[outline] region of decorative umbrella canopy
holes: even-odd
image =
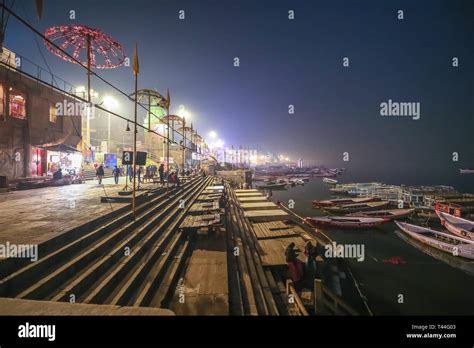
[[[176,130],[179,132],[185,132],[193,134],[195,133],[195,131],[192,127],[184,126],[186,127],[181,127]]]
[[[100,69],[111,69],[123,65],[125,58],[125,54],[122,45],[106,35],[100,30],[81,25],[63,25],[48,28],[45,32],[45,37],[86,66],[90,63],[90,66]],[[44,41],[48,50],[57,56],[65,60],[74,63],[78,63],[63,52],[52,45],[49,41]],[[89,58],[87,53],[89,49]]]
[[[193,139],[195,140],[193,141],[199,142],[203,142],[203,140],[202,136],[196,133],[195,132]]]
[[[147,116],[144,123],[148,125],[149,132],[157,123],[161,123],[160,121],[164,114],[164,110],[166,106],[166,98],[160,94],[157,90],[151,89],[141,89],[136,92],[138,103],[146,104],[148,109]],[[131,93],[129,97],[135,97],[135,93]],[[155,120],[152,122],[152,118]]]
[[[167,122],[171,121],[172,122],[176,122],[181,124],[183,120],[180,116],[174,115],[169,115],[162,117],[161,120],[166,123]]]
[[[138,102],[143,102],[152,105],[157,105],[164,108],[165,106],[166,97],[162,96],[158,91],[151,89],[141,89],[137,91],[137,98]],[[135,94],[135,92],[129,95],[134,98]]]

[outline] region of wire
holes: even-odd
[[[67,92],[52,84],[44,81],[26,72],[22,71],[20,73],[51,88],[60,92],[65,95],[89,105],[89,103],[86,99],[80,97],[73,93]],[[118,114],[112,111],[110,111],[104,108],[99,104],[90,103],[93,106],[98,109],[108,113],[128,122],[135,124],[139,127],[149,131],[151,133],[155,134],[161,138],[166,139],[166,137],[144,126],[139,123],[129,119],[126,117]],[[0,64],[11,68],[10,64],[0,61]],[[192,151],[192,148],[185,146],[184,148]],[[176,142],[173,142],[173,144],[180,145]],[[171,140],[168,141],[171,143]]]
[[[39,36],[44,40],[63,53],[72,60],[86,70],[90,74],[96,77],[107,85],[111,87],[122,95],[127,97],[130,101],[135,102],[135,100],[128,94],[111,83],[106,80],[91,69],[87,68],[84,64],[63,49],[55,43],[50,40],[30,24],[10,9],[6,8],[2,3],[1,6],[24,25],[35,33]],[[159,117],[143,105],[137,102],[140,107],[156,117]],[[169,122],[167,122],[167,126],[173,131],[183,136],[180,132],[169,126]],[[129,121],[140,126],[142,125],[130,120]],[[148,130],[158,135],[160,135],[152,130]],[[120,116],[116,114],[111,112],[114,116]],[[142,126],[144,129],[149,129],[147,128]],[[104,110],[110,112],[110,111],[103,109]],[[97,106],[97,104],[94,105]]]

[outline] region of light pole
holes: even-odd
[[[97,91],[96,93],[93,89],[89,89],[87,90],[85,86],[80,86],[76,88],[76,93],[81,93],[83,97],[81,98],[89,100],[88,101],[88,105],[86,111],[86,129],[85,142],[87,147],[91,146],[90,128],[91,112],[91,101],[92,97],[96,97],[96,99],[99,95]]]
[[[107,147],[108,153],[111,153],[111,117],[110,110],[116,109],[118,107],[118,103],[116,99],[114,97],[110,96],[105,96],[103,100],[104,105],[107,109],[108,117],[108,126]]]

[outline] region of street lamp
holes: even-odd
[[[76,93],[83,93],[83,97],[86,90],[85,86],[78,86],[75,90]]]
[[[90,134],[90,127],[91,111],[90,106],[89,104],[87,108],[86,123],[86,146],[90,147],[91,146],[90,141],[91,143]],[[82,94],[82,99],[86,99],[87,90],[85,86],[78,86],[75,90],[76,95],[77,94]],[[90,89],[90,95],[93,97],[98,98],[100,94],[92,89]],[[91,100],[89,100],[89,103],[91,103]]]
[[[185,106],[181,104],[178,109],[177,115],[183,118],[187,118],[186,119],[188,122],[191,116],[191,113],[187,110],[186,110]]]
[[[217,137],[217,133],[213,130],[208,133],[210,134],[208,134],[211,139],[215,139]]]

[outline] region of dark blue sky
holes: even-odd
[[[139,45],[141,70],[139,87],[156,88],[164,93],[170,87],[173,105],[184,104],[193,112],[195,125],[204,134],[214,128],[228,144],[254,146],[291,156],[317,160],[321,163],[357,168],[375,168],[402,171],[434,171],[440,168],[474,167],[474,0],[348,1],[206,0],[174,1],[146,0],[124,1],[89,0],[73,1],[46,0],[43,21],[38,21],[34,15],[33,1],[19,1],[15,6],[19,13],[28,16],[41,31],[52,25],[77,23],[99,28],[123,44],[129,56],[136,41]],[[7,32],[6,46],[43,65],[32,35],[12,20]],[[421,102],[421,119],[417,121],[406,118],[386,118],[379,116],[380,103],[388,100]],[[52,55],[42,47],[46,59],[56,74],[76,85],[84,85],[84,72]],[[133,89],[131,69],[123,67],[112,71],[101,71],[102,76],[129,92]],[[460,164],[453,164],[450,158],[453,151],[460,152]],[[342,57],[350,57],[350,68],[342,68]],[[67,12],[72,9],[76,11],[76,21],[69,21]],[[178,9],[186,10],[186,20],[178,20]],[[459,68],[451,68],[451,58],[459,57]],[[350,163],[341,162],[344,151],[350,152]],[[288,20],[288,9],[295,9],[295,21]],[[233,57],[240,57],[241,67],[233,68]],[[397,9],[404,10],[405,20],[397,20]],[[288,104],[295,104],[295,115],[288,115]]]

